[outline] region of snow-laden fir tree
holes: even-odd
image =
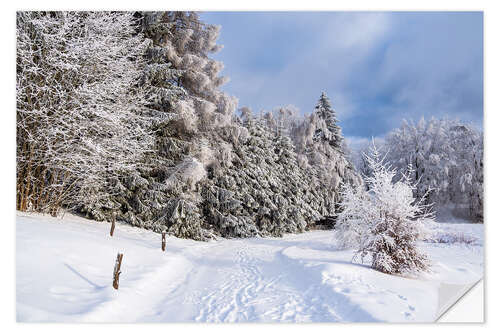
[[[177,106],[178,112],[185,113],[187,119],[191,120],[190,126],[186,126],[186,131],[208,131],[215,127],[229,124],[236,106],[237,100],[220,91],[219,87],[226,82],[228,78],[218,75],[223,68],[223,63],[212,59],[209,55],[220,50],[222,46],[216,43],[221,27],[202,22],[197,12],[189,12],[173,11],[171,12],[151,12],[143,13],[143,22],[148,35],[153,41],[154,45],[161,47],[161,53],[170,64],[173,69],[180,71],[181,75],[177,77],[177,84],[188,92],[182,103]]]
[[[225,79],[218,76],[223,64],[209,58],[209,54],[221,48],[216,44],[219,28],[200,21],[197,12],[148,12],[134,14],[142,22],[138,29],[143,32],[149,46],[146,57],[147,63],[140,86],[148,93],[148,106],[153,114],[160,118],[153,128],[156,134],[156,150],[147,156],[143,167],[123,178],[121,185],[123,191],[115,200],[120,206],[118,218],[132,224],[158,231],[166,231],[179,237],[198,239],[204,239],[208,236],[201,227],[203,220],[199,206],[201,199],[198,183],[207,176],[206,167],[211,161],[213,153],[211,145],[217,145],[211,138],[213,129],[230,123],[236,100],[217,90]]]
[[[322,222],[328,227],[333,227],[334,217],[338,207],[340,187],[342,183],[357,184],[361,184],[362,180],[355,170],[353,164],[346,157],[343,151],[339,149],[343,144],[343,140],[340,129],[337,124],[334,112],[326,95],[323,93],[317,107],[313,113],[305,116],[300,120],[290,121],[291,127],[289,131],[293,139],[300,164],[305,168],[309,168],[314,171],[317,180],[324,189],[328,191],[331,198],[330,203],[326,210],[322,212],[323,216]]]
[[[322,92],[320,97],[314,110],[318,117],[318,121],[315,130],[313,139],[316,141],[325,140],[333,147],[340,150],[342,148],[343,136],[342,138],[341,130],[337,123],[336,113],[332,107],[329,99],[325,92]]]
[[[410,164],[402,175],[400,179],[395,181],[396,170],[386,163],[374,144],[370,156],[365,156],[372,173],[368,176],[363,177],[369,188],[367,192],[364,186],[343,185],[341,207],[336,226],[337,232],[336,236],[341,246],[355,249],[353,260],[359,256],[362,261],[366,258],[371,259],[371,267],[382,272],[391,274],[412,273],[427,270],[430,264],[428,258],[418,247],[417,242],[423,238],[426,232],[424,224],[426,219],[433,219],[433,214],[430,210],[430,206],[424,204],[425,196],[416,200],[413,194],[417,184],[412,179],[413,170]]]

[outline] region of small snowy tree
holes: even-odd
[[[370,190],[365,191],[363,186],[344,186],[342,191],[341,212],[338,216],[337,225],[338,232],[337,236],[341,246],[346,247],[352,247],[356,249],[353,260],[360,256],[362,261],[368,256],[372,259],[372,268],[388,274],[411,273],[426,270],[429,266],[429,262],[426,256],[418,250],[416,242],[426,233],[422,222],[426,219],[432,219],[433,215],[428,206],[423,204],[425,197],[416,200],[413,195],[416,185],[411,179],[412,170],[411,164],[398,181],[393,182],[396,175],[396,170],[386,163],[374,144],[371,150],[371,156],[365,155],[368,165],[372,172],[369,176],[363,176]]]

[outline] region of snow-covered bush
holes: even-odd
[[[356,186],[344,186],[342,192],[341,211],[338,215],[336,227],[338,231],[337,236],[341,246],[356,248],[354,259],[360,256],[362,261],[366,257],[370,257],[372,262],[371,266],[375,269],[390,274],[419,272],[428,268],[429,262],[426,255],[420,252],[417,246],[417,241],[422,239],[425,234],[424,220],[434,218],[429,206],[422,203],[426,198],[415,199],[413,194],[416,184],[409,179],[412,172],[411,166],[402,175],[400,179],[394,182],[397,171],[386,163],[374,144],[370,156],[365,156],[372,173],[363,177],[368,186],[368,192],[362,185]]]

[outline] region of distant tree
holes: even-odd
[[[468,216],[475,220],[482,221],[483,183],[483,165],[482,161],[483,151],[482,134],[469,125],[456,120],[431,118],[429,121],[422,118],[418,123],[403,121],[402,125],[388,134],[385,140],[385,149],[388,153],[387,160],[397,168],[403,169],[408,164],[412,164],[415,170],[414,181],[419,181],[414,193],[421,199],[429,187],[433,190],[427,197],[427,203],[434,202],[438,207],[451,204],[457,206],[468,206]]]
[[[314,134],[314,140],[326,140],[333,147],[341,151],[343,139],[340,128],[337,124],[337,119],[336,114],[331,105],[330,101],[325,92],[322,92],[319,100],[315,108],[315,112],[318,116],[319,120],[317,127]]]
[[[373,142],[378,148],[379,152],[387,155],[387,148],[385,140],[382,138],[372,138],[371,142],[369,141],[361,143],[356,149],[352,151],[351,157],[357,171],[362,175],[367,176],[371,175],[372,171],[365,157],[366,155],[370,155],[371,148],[373,147]],[[388,156],[386,155],[386,159],[388,160]],[[392,160],[391,162],[395,164]]]
[[[253,116],[252,111],[249,107],[245,106],[244,106],[239,109],[239,110],[241,114],[241,117],[243,121],[243,124],[247,124],[252,122],[253,120]]]
[[[412,273],[428,269],[429,263],[426,255],[422,254],[416,244],[425,235],[424,220],[434,218],[427,205],[423,204],[425,197],[418,199],[414,197],[415,184],[412,179],[411,175],[413,171],[410,166],[400,179],[394,182],[396,171],[390,165],[386,163],[374,144],[370,156],[365,157],[372,172],[370,176],[363,176],[369,188],[367,192],[363,186],[343,186],[342,199],[340,203],[341,209],[336,225],[338,231],[336,235],[341,246],[356,249],[354,259],[360,255],[362,262],[366,256],[371,259],[371,266],[375,269],[389,274],[406,273]]]
[[[452,144],[455,148],[452,165],[449,170],[450,185],[448,189],[450,201],[459,204],[467,206],[469,216],[474,220],[479,222],[483,221],[484,178],[483,173],[483,159],[484,151],[482,134],[469,125],[465,124],[455,124],[450,127],[450,137]]]

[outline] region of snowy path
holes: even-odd
[[[189,304],[188,308],[195,312],[185,313],[184,321],[192,318],[196,321],[207,322],[244,322],[263,321],[268,322],[341,321],[342,317],[336,311],[352,310],[347,298],[329,288],[321,288],[322,282],[318,275],[309,273],[307,268],[295,263],[284,254],[283,244],[274,244],[270,240],[254,239],[249,241],[235,240],[221,242],[205,251],[205,255],[197,251],[190,256],[198,268],[192,272],[184,285],[174,293],[167,296],[168,301],[162,307],[167,309],[178,304]],[[180,318],[178,312],[171,316],[162,313],[160,317],[174,321]],[[362,312],[359,318],[372,319],[367,312]],[[337,306],[342,302],[342,307]]]
[[[160,235],[119,224],[113,238],[108,237],[109,225],[71,216],[61,220],[46,217],[22,215],[17,216],[17,321],[148,322],[268,322],[431,321],[435,319],[440,281],[455,284],[474,282],[482,276],[482,246],[425,244],[427,252],[436,260],[434,271],[417,279],[391,276],[377,272],[364,265],[351,263],[351,251],[336,251],[333,231],[319,231],[287,236],[280,239],[264,239],[224,240],[205,243],[173,238],[167,238],[167,252],[160,252]],[[125,252],[119,291],[110,287],[114,259],[118,250]],[[476,235],[482,235],[482,226],[468,225],[461,228]]]

